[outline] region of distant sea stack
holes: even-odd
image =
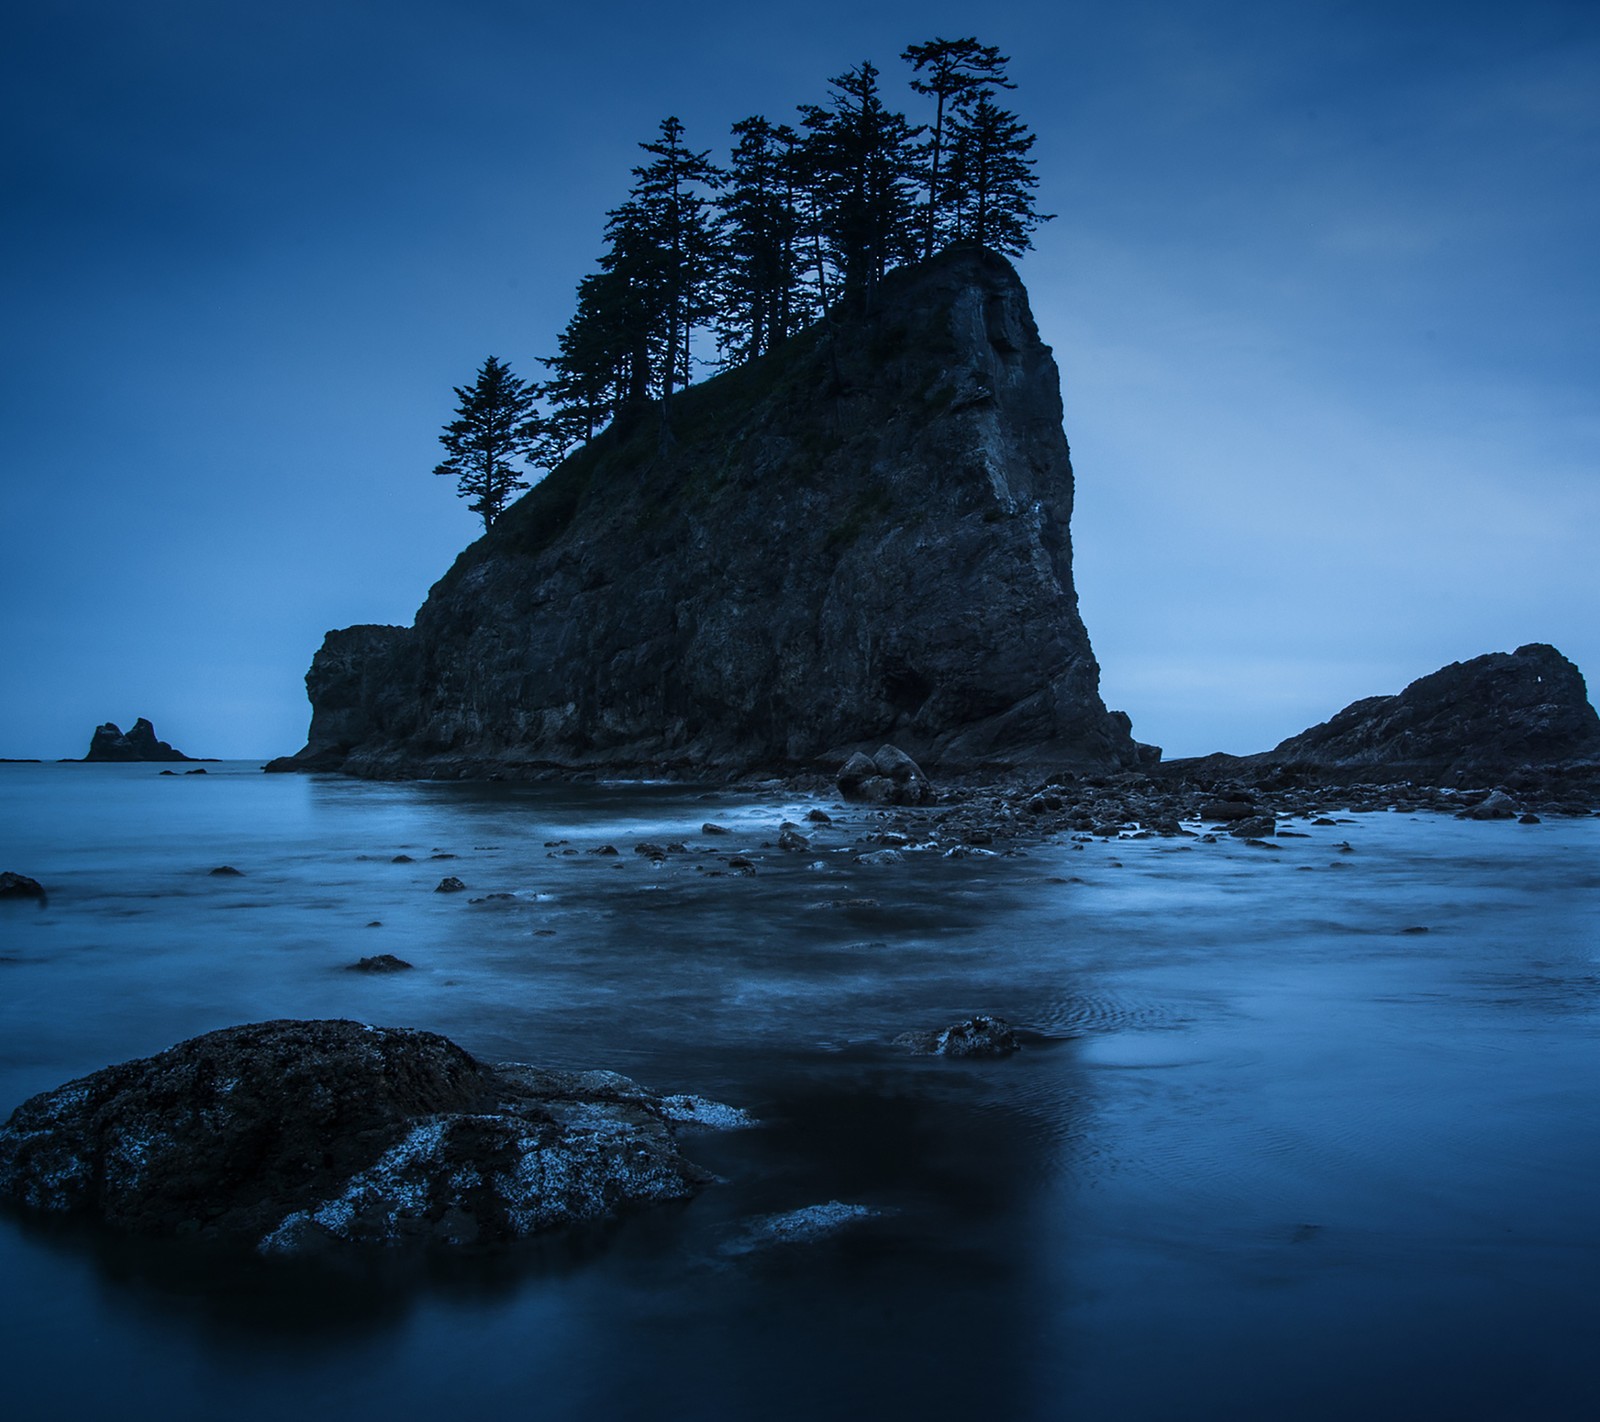
[[[373,777],[534,773],[545,768],[643,769],[688,774],[838,765],[850,751],[891,742],[936,770],[1021,765],[1105,771],[1154,763],[1160,751],[1134,743],[1127,716],[1107,710],[1073,586],[1069,532],[1073,487],[1056,364],[1039,337],[1021,281],[1003,257],[966,249],[890,274],[868,314],[835,314],[756,362],[674,395],[666,434],[657,409],[609,429],[518,501],[435,585],[411,628],[360,626],[330,633],[306,677],[313,713],[307,747],[269,769],[335,769]]]
[[[151,721],[141,717],[128,732],[123,733],[115,723],[106,723],[95,729],[87,755],[82,759],[86,762],[184,762],[198,759],[182,753],[166,742],[157,739]]]

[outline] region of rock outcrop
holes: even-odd
[[[1290,766],[1312,765],[1348,777],[1380,769],[1391,778],[1421,779],[1440,784],[1482,783],[1517,772],[1600,762],[1600,718],[1589,701],[1581,671],[1552,646],[1531,643],[1511,653],[1492,653],[1447,666],[1410,684],[1397,695],[1371,697],[1351,704],[1328,721],[1288,739],[1255,760]]]
[[[126,734],[114,723],[106,723],[96,728],[87,755],[82,759],[87,762],[185,762],[198,759],[182,753],[166,742],[157,739],[151,722],[141,716]]]
[[[1039,337],[1017,274],[996,255],[964,250],[891,274],[870,314],[835,314],[755,363],[675,395],[668,431],[655,411],[618,423],[515,503],[433,588],[412,629],[361,626],[330,634],[306,678],[314,710],[307,748],[271,768],[341,768],[356,775],[528,774],[550,767],[641,767],[685,773],[838,765],[854,748],[891,742],[931,770],[1024,763],[1105,770],[1151,762],[1159,752],[1134,744],[1126,716],[1106,710],[1072,582],[1069,532],[1073,487],[1055,363]]]
[[[694,1097],[660,1097],[611,1072],[550,1072],[524,1066],[487,1067],[444,1037],[418,1030],[375,1028],[348,1021],[275,1021],[214,1031],[148,1058],[105,1069],[26,1101],[0,1132],[0,1198],[33,1209],[94,1215],[123,1230],[249,1245],[272,1254],[356,1244],[488,1244],[615,1214],[631,1205],[686,1198],[711,1178],[680,1155],[673,1138],[676,1125],[742,1125],[741,1113]]]

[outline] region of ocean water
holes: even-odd
[[[821,801],[660,785],[385,784],[260,774],[254,762],[164,778],[151,766],[0,766],[0,865],[44,881],[49,905],[0,904],[0,1116],[37,1090],[216,1027],[279,1016],[339,1017],[441,1030],[481,1057],[620,1070],[662,1090],[698,1092],[748,1109],[759,1127],[685,1139],[686,1153],[723,1177],[692,1203],[487,1258],[362,1257],[337,1268],[236,1261],[15,1214],[0,1215],[0,1360],[8,1418],[876,1418],[981,1412],[1016,1418],[1575,1418],[1600,1411],[1600,819],[1474,824],[1430,816],[1359,814],[1266,848],[1157,839],[1029,845],[1025,855],[855,863],[876,816]],[[1032,1033],[1025,1051],[1001,1061],[908,1057],[893,1036],[995,1011]],[[800,1242],[771,1244],[761,1220],[836,1203],[843,1227]],[[817,805],[840,817],[801,855],[772,848],[779,822]],[[408,959],[415,971],[377,978],[345,968],[379,951]],[[661,866],[630,852],[643,839],[687,844]],[[758,861],[755,875],[712,872],[741,850]],[[434,893],[446,873],[468,891]]]

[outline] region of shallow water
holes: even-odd
[[[0,904],[0,1112],[58,1082],[223,1025],[278,1016],[341,1016],[442,1030],[482,1057],[618,1069],[663,1090],[700,1092],[751,1109],[759,1129],[689,1138],[686,1152],[725,1178],[689,1205],[486,1261],[386,1261],[341,1272],[235,1263],[14,1216],[0,1217],[0,1356],[12,1417],[735,1417],[894,1416],[975,1407],[1029,1419],[1098,1411],[1122,1417],[1569,1417],[1594,1413],[1600,1158],[1600,820],[1473,824],[1427,816],[1361,815],[1268,849],[1159,839],[1036,846],[1022,857],[853,862],[871,817],[847,816],[799,856],[760,847],[814,802],[661,786],[396,785],[260,774],[253,762],[163,778],[150,766],[0,766],[0,864],[46,882],[49,906]],[[1019,1056],[991,1063],[907,1058],[891,1037],[992,1010],[1039,1034]],[[811,1243],[761,1247],[760,1217],[835,1201],[875,1212]],[[380,978],[345,970],[378,951],[409,959],[416,971]],[[639,839],[688,845],[658,868],[630,851]],[[758,859],[754,876],[709,873],[740,850]],[[446,873],[468,892],[433,893]]]

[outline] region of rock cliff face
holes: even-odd
[[[1397,695],[1372,697],[1351,704],[1327,722],[1304,731],[1253,760],[1293,765],[1306,764],[1347,772],[1383,768],[1390,774],[1450,783],[1501,776],[1515,771],[1600,762],[1600,717],[1589,702],[1582,672],[1552,646],[1532,643],[1511,653],[1492,653],[1447,666],[1410,684]]]
[[[335,768],[370,776],[532,771],[547,766],[645,767],[685,773],[802,766],[892,741],[932,769],[1018,762],[1102,769],[1147,763],[1159,753],[1133,743],[1127,717],[1106,710],[1072,583],[1069,532],[1073,487],[1055,362],[1039,338],[1021,282],[1003,258],[969,250],[893,274],[872,312],[818,325],[759,362],[675,396],[667,437],[655,412],[605,434],[523,497],[435,586],[411,629],[357,627],[330,634],[306,678],[314,712],[307,748],[277,768]]]

